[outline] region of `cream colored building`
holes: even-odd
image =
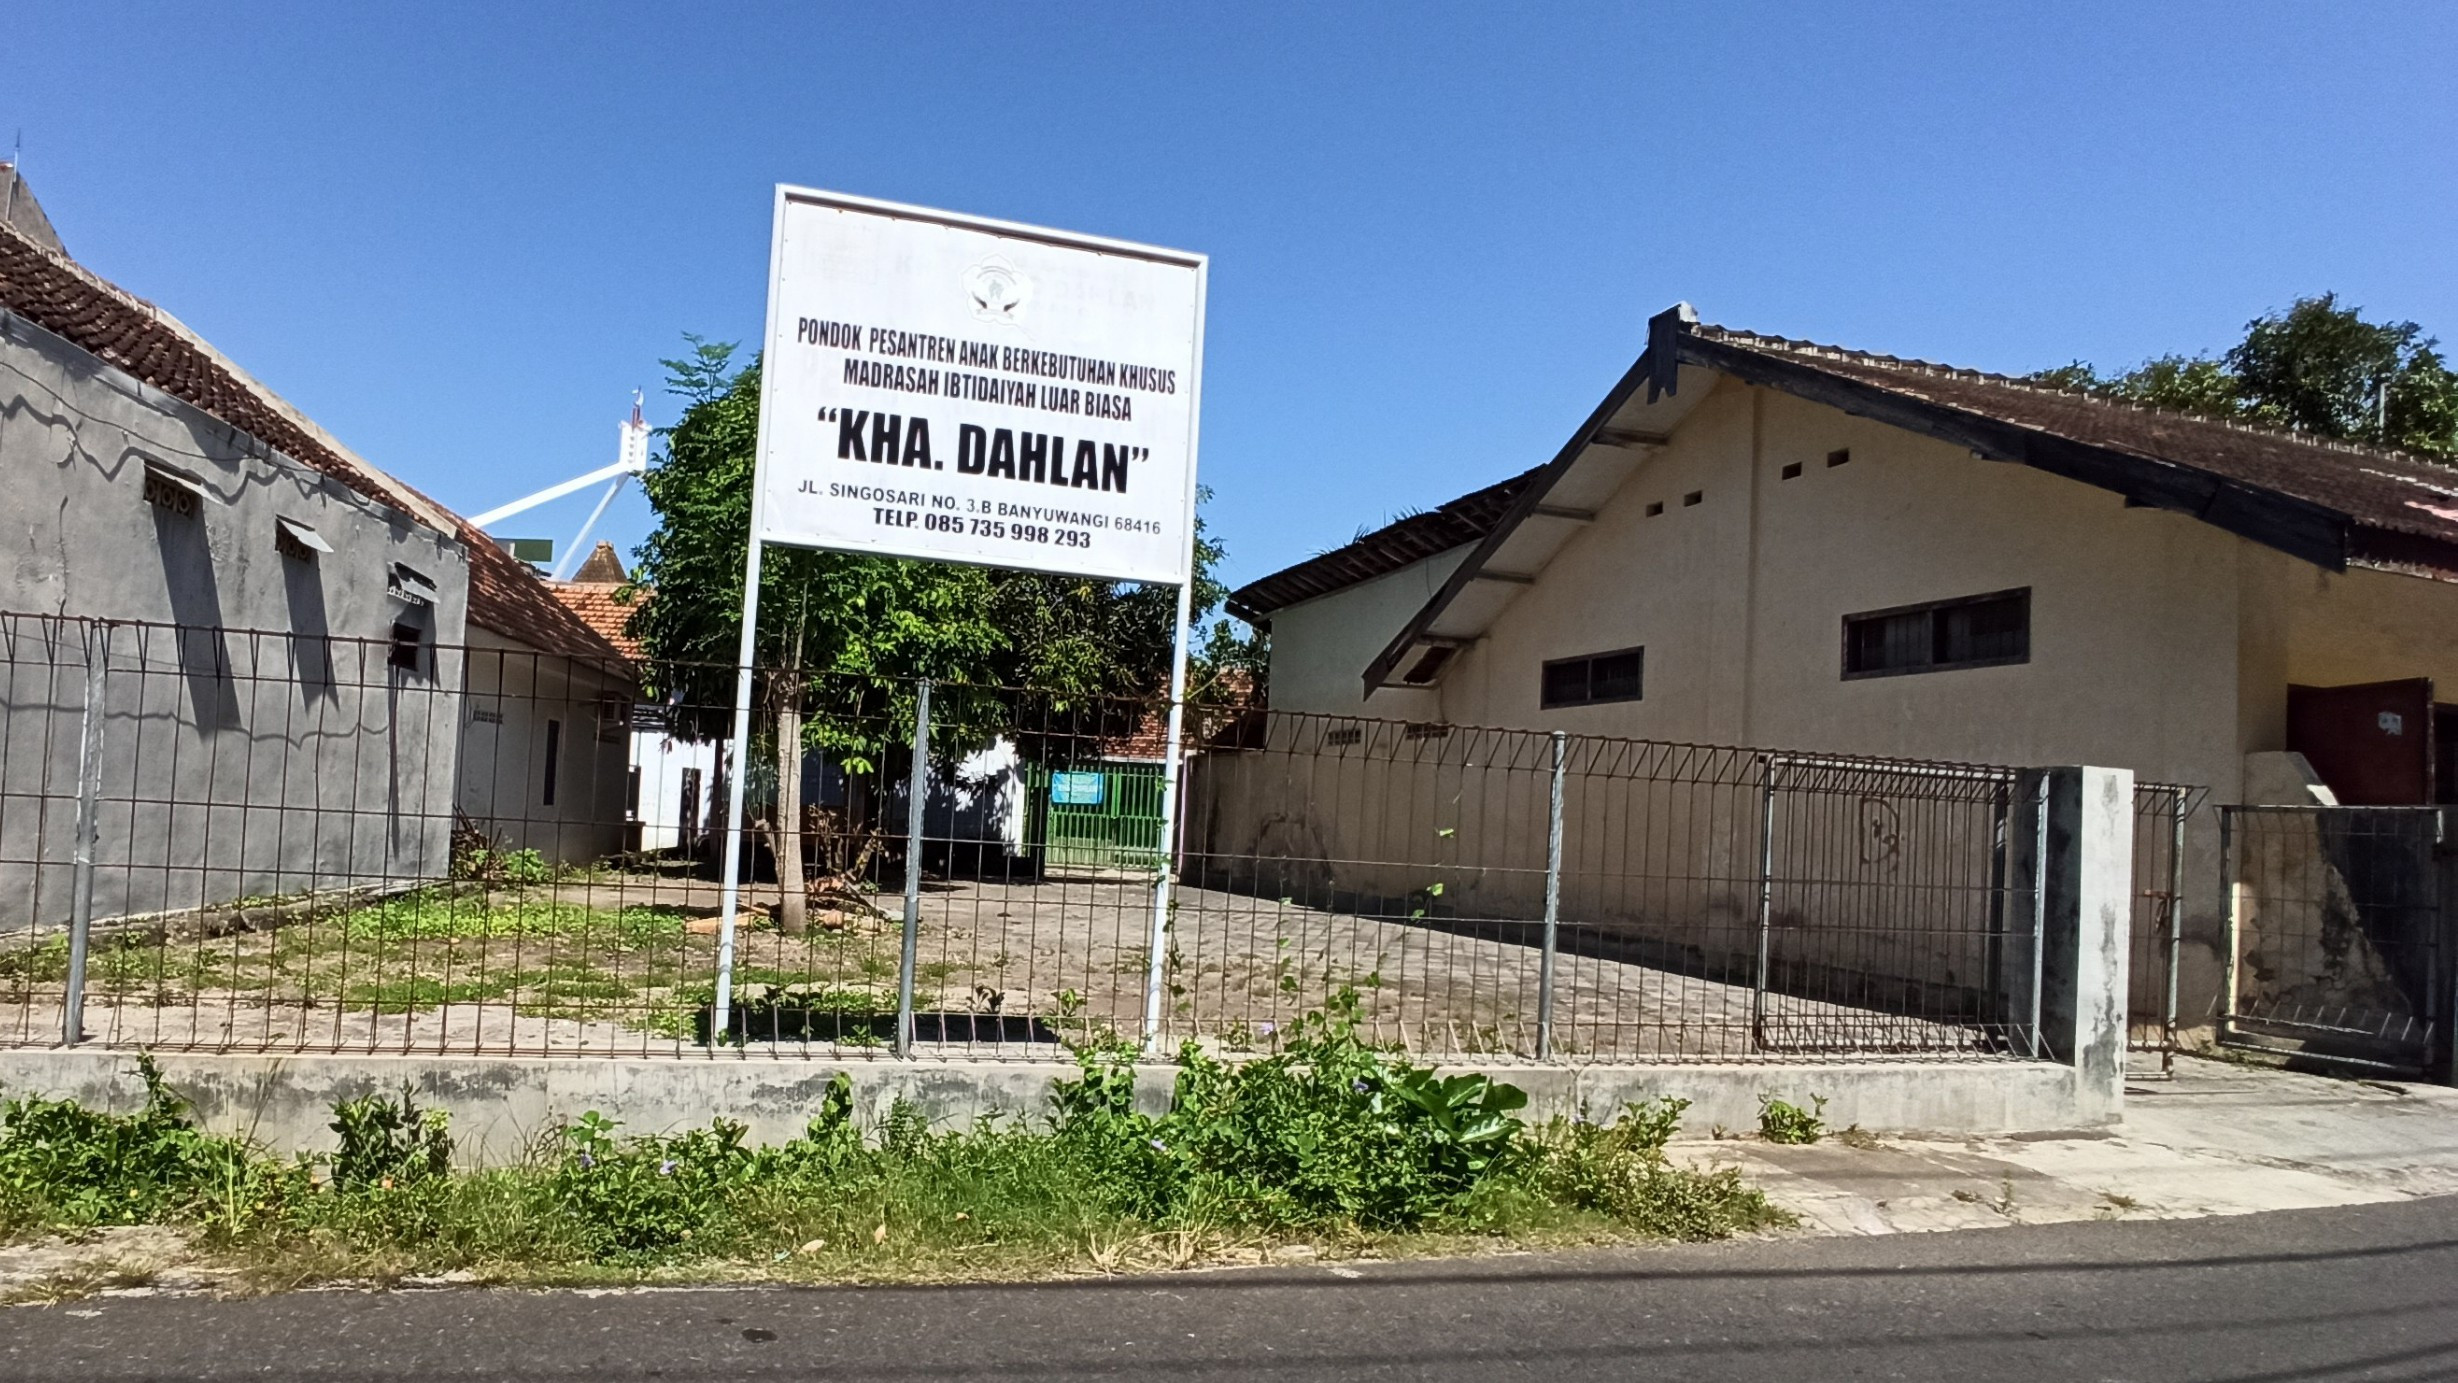
[[[2458,473],[2386,453],[2130,407],[1997,376],[1699,325],[1683,305],[1651,321],[1649,348],[1549,463],[1239,589],[1230,608],[1272,631],[1271,709],[1437,724],[1555,729],[1586,735],[2008,765],[2091,764],[2132,769],[2141,781],[2192,784],[2222,803],[2304,796],[2289,750],[2302,750],[2346,801],[2450,801],[2449,716],[2422,678],[2458,700]],[[2216,826],[2197,815],[2187,855],[2186,1019],[2216,985]],[[2312,701],[2291,734],[2289,688],[2401,682]]]

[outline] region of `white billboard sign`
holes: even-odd
[[[1178,585],[1189,580],[1206,265],[1204,256],[803,189],[779,187],[775,211],[755,532],[756,541]]]

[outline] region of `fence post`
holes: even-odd
[[[2052,775],[2044,770],[2038,777],[2034,809],[2035,836],[2032,860],[2034,899],[2029,1000],[2029,1055],[2034,1061],[2043,1058],[2044,989],[2046,980],[2047,911],[2050,885],[2049,869],[2050,822]]]
[[[1548,1060],[1551,1056],[1559,908],[1563,850],[1565,778],[1567,751],[1565,731],[1555,730],[1551,736],[1552,748],[1546,876],[1540,964],[1537,1028],[1537,1059]]]
[[[2225,1042],[2238,1005],[2238,959],[2240,921],[2235,873],[2234,839],[2236,820],[2234,808],[2222,805],[2219,810],[2222,941],[2221,955],[2223,971],[2218,1013],[2215,1018],[2213,1042]]]
[[[1773,856],[1772,837],[1774,813],[1776,760],[1762,756],[1758,761],[1762,775],[1761,842],[1759,869],[1758,930],[1756,961],[1751,1004],[1751,1041],[1762,1051],[1767,1047],[1764,1029],[1771,963],[1772,881]]]
[[[2076,766],[2033,770],[2044,787],[2037,804],[2049,823],[2040,834],[2040,854],[2030,873],[2044,903],[2038,913],[2042,942],[2030,967],[2041,979],[2029,999],[2039,1018],[2031,1037],[2041,1059],[2074,1067],[2074,1118],[2082,1125],[2110,1122],[2121,1116],[2129,1040],[2129,978],[2134,885],[2135,787],[2130,770]]]
[[[95,858],[99,833],[99,797],[104,717],[104,681],[109,641],[107,624],[89,623],[83,629],[86,660],[80,739],[78,790],[73,849],[72,908],[63,1008],[62,1044],[73,1047],[83,1040],[82,1020],[92,909]]]
[[[2162,1071],[2172,1073],[2174,1055],[2179,1045],[2178,1018],[2184,911],[2182,889],[2188,789],[2180,787],[2169,793],[2172,815],[2168,878],[2168,951],[2166,980],[2163,1004]]]
[[[896,1055],[901,1058],[912,1057],[915,1039],[914,994],[917,959],[924,820],[928,786],[928,755],[932,684],[928,678],[916,682],[917,701],[908,790],[907,849],[897,1022]]]

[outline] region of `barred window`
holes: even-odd
[[[1540,703],[1546,709],[1642,699],[1644,648],[1632,648],[1544,662],[1542,669]]]
[[[1843,675],[1846,679],[2025,663],[2029,654],[2029,588],[1851,615],[1844,617]]]

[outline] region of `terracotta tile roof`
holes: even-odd
[[[12,226],[0,224],[0,304],[157,389],[179,398],[284,454],[430,527],[450,532],[429,507],[415,502],[407,490],[337,446],[169,314],[103,280],[64,255],[43,249]]]
[[[1892,394],[2122,454],[2219,477],[2335,511],[2363,528],[2458,544],[2458,470],[2407,454],[2140,406],[1995,374],[1704,325],[1694,330],[1700,340],[1807,367],[1825,375],[1876,386]]]
[[[570,578],[571,582],[585,584],[622,584],[628,580],[628,574],[611,542],[600,541]]]
[[[547,652],[611,661],[619,652],[550,594],[543,579],[457,515],[358,457],[170,314],[102,279],[72,259],[38,244],[15,227],[0,222],[0,305],[165,393],[175,396],[270,447],[435,531],[457,535],[469,549],[470,585],[469,621]]]
[[[625,657],[637,662],[642,655],[639,643],[625,632],[626,624],[646,593],[636,593],[632,601],[619,600],[617,595],[624,587],[624,582],[584,581],[577,580],[550,584],[555,598]]]
[[[1245,585],[1228,596],[1229,611],[1250,622],[1261,622],[1276,610],[1378,577],[1483,537],[1503,518],[1516,498],[1535,480],[1540,466],[1425,512],[1405,517],[1339,547]]]
[[[458,530],[470,551],[469,617],[472,622],[546,652],[565,655],[582,661],[612,665],[627,655],[558,598],[553,585],[530,566],[500,549],[488,535],[461,519]]]

